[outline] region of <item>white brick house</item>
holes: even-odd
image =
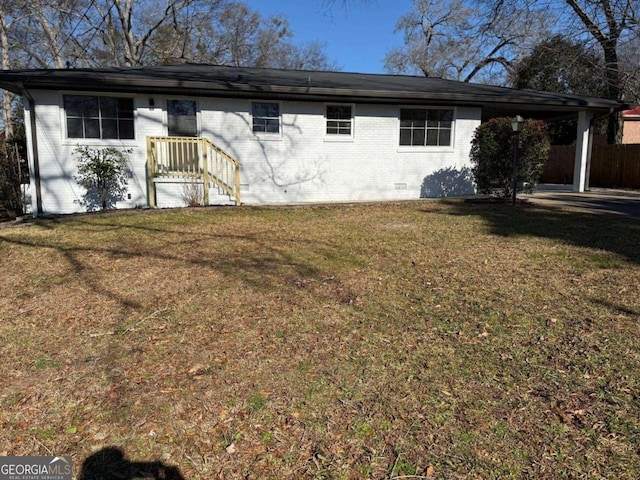
[[[470,144],[475,128],[492,116],[517,114],[538,118],[557,118],[579,115],[580,123],[576,161],[576,189],[584,188],[584,171],[588,160],[590,120],[595,115],[624,107],[619,102],[462,83],[430,78],[364,74],[253,69],[188,64],[175,66],[105,69],[0,71],[0,86],[23,95],[31,176],[32,212],[36,215],[85,211],[84,190],[75,180],[77,161],[72,152],[78,145],[126,147],[132,150],[129,159],[130,174],[127,195],[116,202],[117,208],[184,206],[188,185],[203,185],[207,204],[243,203],[248,204],[413,199],[433,193],[425,188],[429,178],[443,172],[463,172],[469,165]],[[458,192],[473,190],[469,180]]]

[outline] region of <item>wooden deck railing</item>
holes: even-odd
[[[154,178],[191,178],[203,181],[204,204],[209,204],[210,183],[214,184],[232,198],[238,206],[240,202],[240,163],[235,159],[209,140],[201,137],[147,137],[147,168],[149,203],[149,207],[156,207]]]

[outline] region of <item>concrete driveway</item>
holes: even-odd
[[[573,209],[581,211],[619,215],[640,219],[640,190],[625,190],[594,188],[584,193],[573,193],[570,185],[557,185],[541,184],[534,194],[521,196],[533,203],[566,209]]]

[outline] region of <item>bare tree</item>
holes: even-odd
[[[98,32],[98,42],[91,45],[91,57],[101,64],[128,66],[182,62],[186,61],[239,66],[324,69],[334,66],[327,58],[322,44],[316,43],[300,46],[293,44],[293,34],[287,20],[283,16],[264,17],[241,2],[229,2],[225,0],[173,0],[166,3],[165,9],[158,9],[154,0],[103,0],[91,14],[91,27]]]
[[[386,56],[385,63],[387,70],[393,73],[421,72],[425,75],[466,81],[479,80],[496,83],[503,83],[515,60],[547,34],[546,17],[542,11],[512,3],[493,4],[480,0],[473,2],[465,0],[415,0],[412,11],[401,17],[396,25],[396,32],[404,32],[405,45],[399,49],[392,51]]]
[[[3,2],[0,5],[0,53],[2,70],[7,70],[11,68],[9,53],[10,47],[8,33],[11,27],[10,6]],[[12,104],[14,97],[12,93],[7,91],[2,95],[2,111],[4,123],[4,128],[5,138],[10,137],[13,133],[13,125]]]
[[[13,4],[17,20],[12,26],[9,36],[13,41],[16,56],[20,56],[23,63],[46,67],[65,68],[75,46],[75,40],[81,30],[80,26],[85,13],[92,5],[91,0],[16,0]]]
[[[636,36],[622,43],[618,51],[619,59],[620,77],[624,99],[632,104],[636,104],[640,103],[640,38]]]
[[[242,3],[225,4],[216,14],[207,15],[208,23],[198,22],[190,30],[189,48],[184,51],[190,60],[216,64],[239,66],[266,67],[322,70],[336,68],[328,59],[324,51],[324,45],[316,41],[305,45],[298,45],[293,42],[293,33],[287,19],[282,16],[263,17]]]
[[[317,43],[299,46],[293,43],[293,35],[287,20],[283,16],[263,17],[242,3],[225,0],[167,0],[161,4],[154,0],[0,0],[0,49],[3,32],[12,48],[5,48],[15,65],[59,68],[93,66],[133,66],[172,63],[176,61],[188,61],[247,66],[292,66],[300,68],[327,68],[333,66],[326,57],[323,44]],[[9,6],[14,13],[10,18],[6,14]]]
[[[627,29],[637,25],[635,15],[634,7],[638,8],[637,3],[630,0],[620,1],[601,0],[597,1],[591,0],[566,0],[566,2],[583,24],[585,32],[592,36],[602,48],[605,64],[605,78],[608,84],[609,98],[616,99],[621,98],[621,83],[618,51],[621,38]]]
[[[184,30],[180,25],[192,15],[198,15],[205,9],[210,10],[221,4],[222,0],[210,2],[203,0],[169,0],[162,6],[152,0],[94,0],[94,6],[84,16],[88,29],[94,32],[84,48],[84,53],[91,52],[89,57],[95,59],[96,63],[117,66],[136,66],[154,62],[148,60],[158,60],[154,53],[158,52],[156,42],[166,45],[173,44],[172,53],[184,35]]]
[[[619,100],[625,98],[625,88],[626,80],[620,62],[620,55],[623,45],[628,42],[637,41],[640,30],[640,25],[639,21],[640,7],[637,0],[565,0],[571,11],[580,22],[584,36],[596,41],[602,52],[605,66],[603,75],[607,85],[607,98]],[[612,115],[608,128],[608,139],[610,143],[619,142],[621,134],[620,119]]]

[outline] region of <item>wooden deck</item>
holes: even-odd
[[[192,179],[203,184],[204,205],[209,204],[210,186],[215,185],[239,205],[241,201],[240,196],[240,163],[208,139],[201,137],[147,137],[147,172],[149,207],[156,207],[155,179],[160,178]]]

